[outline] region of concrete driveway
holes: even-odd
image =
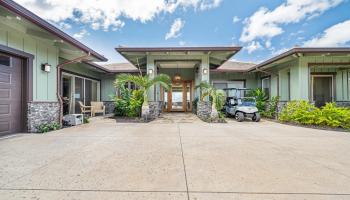
[[[209,124],[201,122],[190,116],[190,120],[175,120],[188,117],[171,115],[170,119],[163,119],[147,124],[123,124],[107,119],[96,120],[89,124],[40,135],[31,134],[0,140],[0,199],[79,199],[83,200],[108,199],[159,199],[163,200],[178,199],[204,200],[221,199],[288,199],[292,200],[311,199],[350,199],[350,133],[334,132],[294,127],[266,121],[259,123],[248,122],[238,123],[233,120],[226,124]]]

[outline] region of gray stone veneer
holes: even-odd
[[[114,113],[115,105],[114,101],[105,101],[103,102],[106,108],[105,107],[106,111],[106,114],[109,114]]]
[[[60,110],[58,102],[30,102],[28,103],[27,104],[27,126],[28,132],[38,132],[37,127],[42,124],[47,123],[54,123],[54,122],[58,123],[59,121],[59,114]]]
[[[197,106],[197,116],[201,119],[206,119],[210,118],[211,110],[211,103],[208,101],[198,101]]]
[[[151,119],[154,119],[159,117],[161,112],[162,104],[162,102],[158,101],[150,101],[149,104],[149,110],[150,112],[148,117]]]
[[[346,107],[350,107],[350,101],[337,101],[336,104],[337,106]]]

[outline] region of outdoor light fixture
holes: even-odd
[[[148,72],[148,74],[153,74],[153,69],[149,69]]]
[[[207,74],[208,73],[208,69],[203,69],[203,74]]]
[[[177,72],[174,77],[174,81],[178,82],[181,81],[182,78],[181,77],[178,71],[179,70],[178,66],[178,62],[177,64]]]
[[[51,65],[47,63],[43,64],[41,66],[42,71],[49,72],[51,71]]]

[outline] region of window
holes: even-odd
[[[11,58],[9,56],[1,55],[0,56],[0,65],[9,66],[11,65]]]
[[[270,77],[265,77],[267,78],[264,78],[260,81],[262,81],[261,83],[261,87],[262,89],[269,98],[270,96]]]
[[[91,101],[100,101],[100,81],[94,80],[84,77],[71,74],[64,72],[62,75],[62,80],[61,84],[62,84],[61,93],[63,100],[63,114],[69,114],[80,113],[81,111],[80,106],[78,102],[81,101],[84,105],[89,106],[91,105]]]
[[[332,102],[334,98],[333,89],[333,75],[312,75],[312,89],[311,87],[312,95],[312,99],[315,103],[315,106],[320,107],[324,106],[326,103],[331,102]]]

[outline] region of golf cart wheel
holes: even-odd
[[[261,118],[259,113],[255,113],[253,117],[252,118],[253,121],[258,122],[259,122]]]
[[[239,122],[245,121],[244,120],[244,114],[241,112],[237,112],[235,115],[236,120]]]

